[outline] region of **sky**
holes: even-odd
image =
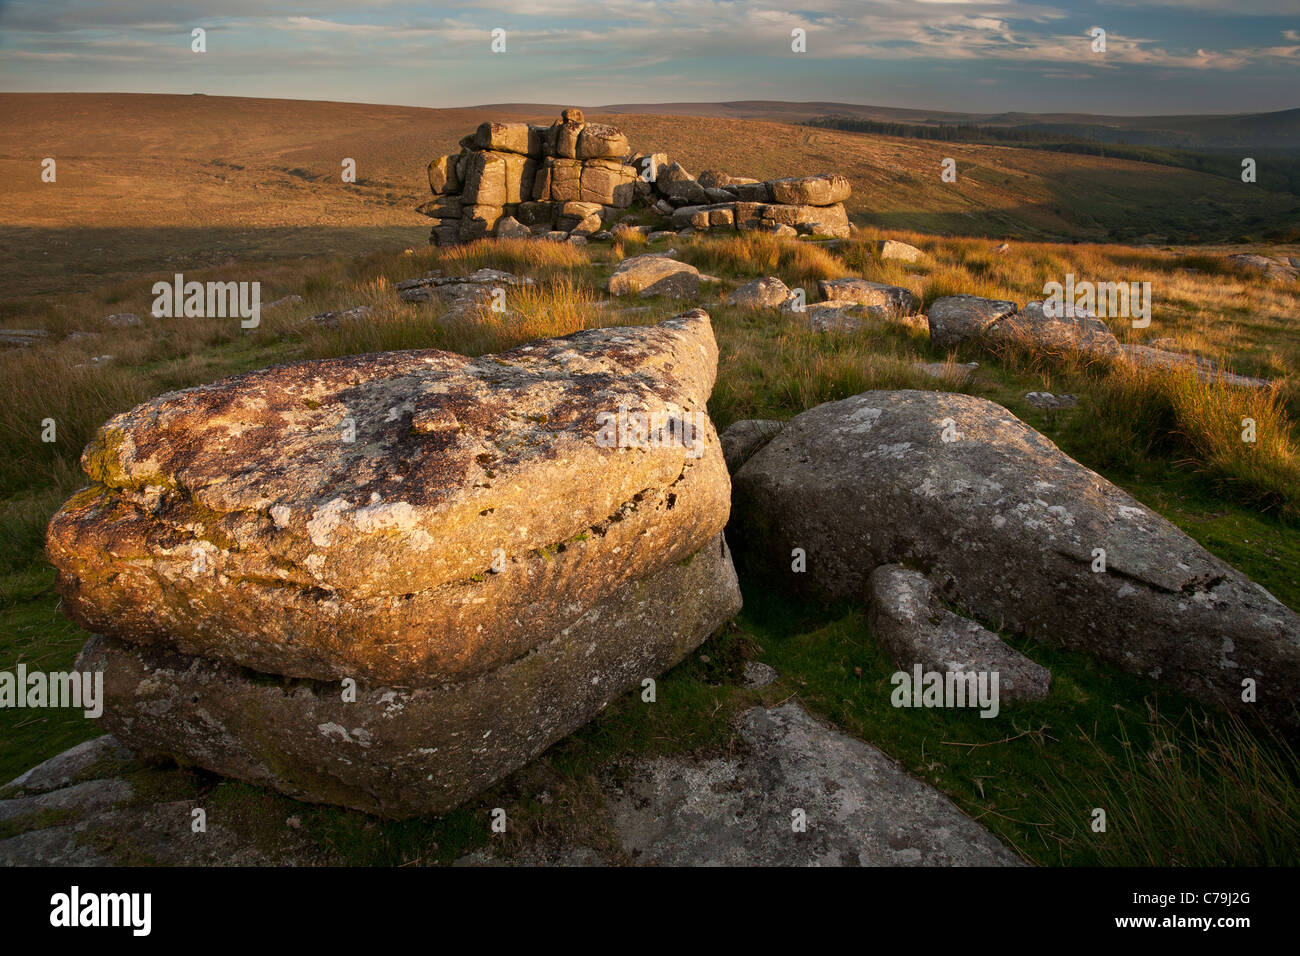
[[[733,0],[493,0],[470,4],[259,0],[160,2],[145,0],[0,0],[0,91],[197,93],[442,107],[517,102],[596,106],[622,103],[707,102],[750,99],[813,100],[971,112],[1078,112],[1128,114],[1261,112],[1300,107],[1300,0],[1082,0],[1068,3],[961,0],[800,0],[787,4]],[[195,27],[206,30],[206,53],[191,50]],[[1105,52],[1094,52],[1093,29],[1105,30]],[[796,28],[806,33],[806,51],[791,50]],[[493,52],[493,30],[504,30],[504,52]]]

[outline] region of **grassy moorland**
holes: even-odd
[[[1262,283],[1202,249],[1135,249],[1127,246],[1016,243],[999,255],[996,241],[891,233],[928,251],[930,262],[904,265],[878,261],[865,238],[831,246],[751,235],[672,240],[680,256],[722,280],[701,293],[721,346],[719,377],[709,408],[719,427],[747,417],[787,418],[814,405],[874,388],[955,388],[998,401],[1268,588],[1282,601],[1300,610],[1300,372],[1299,287]],[[265,840],[273,849],[287,817],[297,817],[326,862],[403,864],[450,861],[485,841],[487,808],[504,806],[513,822],[500,853],[536,840],[583,840],[617,863],[621,853],[605,821],[596,779],[620,759],[651,754],[724,751],[736,745],[729,721],[743,707],[797,697],[816,713],[879,746],[997,833],[1027,860],[1042,864],[1236,864],[1293,862],[1300,842],[1299,764],[1289,747],[1270,734],[1090,659],[1011,637],[1011,643],[1055,674],[1049,699],[1004,709],[999,721],[953,710],[896,710],[889,706],[891,663],[873,642],[860,606],[796,602],[746,586],[746,609],[662,682],[653,708],[632,693],[496,789],[444,818],[393,824],[337,808],[307,807],[263,790],[194,772],[140,767],[132,778],[141,799],[187,798],[216,812],[267,821]],[[437,347],[476,354],[594,326],[649,323],[676,313],[680,302],[609,300],[600,290],[618,258],[643,250],[643,243],[585,246],[504,240],[445,250],[423,248],[187,270],[187,279],[260,280],[264,303],[294,293],[304,300],[264,311],[259,328],[242,331],[236,319],[150,319],[150,286],[166,269],[85,292],[9,300],[4,325],[51,330],[50,344],[0,354],[0,375],[9,398],[0,413],[0,664],[68,668],[86,635],[61,617],[40,542],[47,517],[80,485],[79,452],[105,418],[159,393],[277,362],[392,349]],[[854,333],[819,334],[774,313],[727,308],[721,298],[744,280],[772,273],[813,293],[816,279],[853,274],[906,286],[926,303],[957,291],[1027,301],[1063,274],[1153,282],[1153,322],[1148,329],[1113,328],[1125,341],[1160,339],[1219,358],[1232,370],[1276,379],[1266,392],[1195,384],[1173,372],[1139,373],[1072,355],[940,353],[932,347],[922,321],[880,321]],[[508,312],[449,317],[441,306],[402,304],[392,285],[435,269],[458,275],[485,265],[538,278],[537,289],[512,295]],[[0,711],[0,780],[97,732],[93,723],[63,711]],[[950,359],[982,363],[973,381],[962,386],[928,377],[915,364]],[[1080,395],[1079,408],[1045,413],[1027,405],[1025,392],[1043,389]],[[768,662],[781,674],[773,686],[746,690],[738,675],[748,658]],[[315,313],[372,305],[368,318],[329,330],[304,320]],[[129,834],[92,833],[87,837],[136,863]],[[1247,414],[1260,422],[1255,445],[1229,440]],[[130,311],[145,319],[141,327],[113,328],[105,316]],[[1093,806],[1108,809],[1109,830],[1096,835],[1087,826]],[[57,442],[40,441],[41,422],[57,422]]]
[[[551,122],[557,109],[534,106],[439,110],[355,104],[176,95],[107,94],[0,94],[0,180],[5,198],[0,214],[0,297],[90,289],[167,267],[179,271],[321,254],[396,251],[424,241],[428,223],[412,209],[426,197],[425,165],[486,119]],[[855,188],[847,208],[856,224],[876,229],[1031,240],[1246,244],[1282,235],[1300,219],[1296,196],[1197,172],[1143,163],[998,146],[875,136],[747,119],[646,114],[591,115],[625,128],[634,149],[663,151],[697,174],[707,167],[759,178],[828,171],[846,174]],[[41,161],[48,156],[57,161],[57,182],[41,182]],[[957,162],[958,182],[941,182],[941,163],[948,156]],[[355,159],[357,182],[342,182],[341,162]]]

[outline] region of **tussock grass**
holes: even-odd
[[[538,241],[529,239],[508,239],[504,240],[481,240],[463,245],[437,249],[430,258],[450,275],[467,274],[481,268],[494,268],[540,278],[553,278],[580,268],[589,262],[583,247],[561,242]]]
[[[1116,737],[1121,754],[1109,753],[1096,738],[1087,738],[1097,762],[1082,774],[1058,774],[1057,785],[1045,791],[1053,837],[1087,848],[1093,863],[1116,866],[1292,866],[1300,839],[1300,758],[1286,742],[1267,730],[1249,728],[1232,713],[1211,719],[1188,710],[1178,721],[1151,708],[1138,736],[1121,720]],[[1090,827],[1094,807],[1106,810],[1106,832],[1094,833]]]
[[[1290,520],[1300,519],[1300,459],[1291,422],[1280,389],[1242,388],[1222,381],[1202,382],[1191,371],[1152,368],[1117,362],[1096,378],[1091,391],[1090,408],[1097,446],[1118,458],[1132,459],[1154,455],[1166,455],[1193,465],[1223,485],[1223,493],[1247,500],[1260,510],[1275,510]],[[1246,418],[1255,422],[1255,441],[1249,442],[1243,439]]]
[[[682,260],[689,262],[704,272],[751,278],[775,274],[792,287],[824,279],[840,278],[848,274],[848,268],[827,249],[818,243],[785,241],[776,237],[756,232],[743,232],[738,234],[707,238],[681,246]]]

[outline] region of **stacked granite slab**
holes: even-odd
[[[638,178],[636,169],[628,163],[627,137],[612,126],[585,122],[581,109],[565,109],[560,120],[548,126],[534,124],[487,122],[461,141],[461,152],[437,157],[428,166],[428,181],[435,198],[418,208],[436,221],[430,239],[440,245],[473,240],[502,232],[512,235],[546,234],[557,231],[585,236],[600,230],[603,219],[631,206]]]
[[[722,531],[729,515],[730,483],[717,436],[705,413],[718,353],[706,312],[693,310],[655,326],[591,330],[478,358],[431,350],[385,353],[283,365],[162,396],[109,420],[82,456],[91,483],[52,518],[46,540],[66,614],[93,634],[77,666],[105,673],[105,727],[135,751],[161,754],[314,802],[334,803],[395,817],[444,812],[483,790],[589,720],[610,700],[676,663],[739,610],[739,591]],[[696,423],[681,441],[604,441],[619,407]]]
[[[843,203],[852,192],[848,180],[838,173],[764,181],[736,180],[715,172],[710,179],[721,184],[705,191],[706,202],[681,204],[673,200],[690,192],[671,186],[678,196],[670,198],[675,207],[670,215],[673,227],[679,230],[687,228],[703,231],[721,228],[745,231],[759,230],[818,236],[848,237],[850,225]]]
[[[492,236],[511,239],[538,236],[561,240],[590,238],[633,210],[652,211],[678,230],[759,230],[791,235],[846,237],[851,229],[843,203],[852,192],[847,178],[835,173],[760,181],[709,169],[697,178],[662,153],[630,153],[626,135],[615,127],[586,122],[580,109],[566,109],[553,125],[487,122],[461,141],[461,151],[435,158],[427,168],[433,198],[417,208],[434,220],[430,241],[441,246]]]

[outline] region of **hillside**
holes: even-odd
[[[1293,149],[1300,147],[1300,108],[1262,113],[1155,116],[1132,116],[1074,113],[968,113],[940,110],[899,108],[820,101],[803,102],[753,101],[708,103],[619,104],[602,107],[603,111],[620,114],[648,113],[715,117],[797,123],[828,115],[857,119],[926,125],[952,124],[1073,130],[1094,139],[1154,145],[1206,148],[1245,146]]]
[[[0,94],[0,180],[5,183],[3,222],[6,238],[0,246],[0,295],[83,289],[157,269],[211,266],[227,261],[402,248],[424,243],[427,222],[412,209],[425,195],[424,165],[485,119],[551,119],[554,107],[525,105],[441,110],[359,104],[176,95],[114,94]],[[1172,242],[1252,237],[1295,220],[1295,198],[1193,172],[1145,164],[993,146],[938,143],[804,128],[773,121],[699,116],[686,123],[672,115],[627,113],[616,117],[636,148],[663,150],[695,172],[712,166],[762,178],[824,167],[845,173],[855,188],[849,211],[858,226],[1004,238]],[[960,178],[954,185],[939,181],[940,162],[948,155],[957,160]],[[58,160],[58,182],[41,183],[40,162],[47,155]],[[357,160],[358,182],[342,184],[339,165],[346,156]]]

